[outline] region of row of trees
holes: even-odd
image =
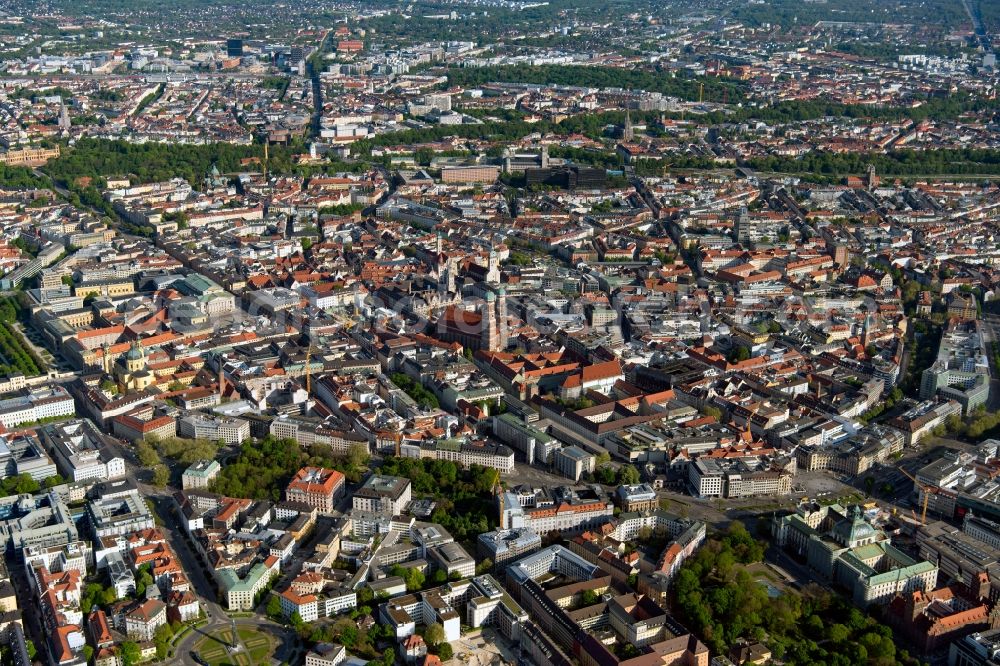
[[[954,3],[947,0],[928,0],[918,3],[886,3],[869,0],[841,0],[836,3],[803,3],[796,0],[772,0],[765,4],[742,4],[734,8],[734,19],[754,26],[766,24],[777,25],[788,28],[798,25],[811,25],[824,20],[865,23],[916,23],[938,27],[956,27],[968,21],[960,3]]]
[[[21,305],[15,297],[7,296],[0,299],[0,323],[12,323],[18,320],[22,311]]]
[[[65,479],[58,474],[47,478],[40,483],[29,474],[23,473],[18,475],[6,477],[0,481],[0,491],[5,496],[17,494],[32,494],[36,493],[44,487],[47,489],[65,483]]]
[[[25,341],[13,325],[22,316],[22,306],[15,296],[11,296],[0,298],[0,375],[8,375],[19,372],[27,376],[32,376],[40,374],[45,370],[45,364]]]
[[[0,367],[0,374],[7,376],[14,373],[21,373],[29,377],[41,374],[45,366],[30,349],[11,323],[3,322],[0,325],[0,359],[3,363]]]
[[[898,176],[947,175],[985,175],[1000,174],[1000,151],[988,149],[936,149],[920,151],[910,150],[894,151],[886,154],[853,152],[840,154],[820,152],[810,152],[799,158],[773,156],[749,160],[755,170],[825,176],[838,176],[863,173],[869,164],[874,165],[879,174]]]
[[[126,141],[82,138],[70,149],[65,150],[60,157],[49,162],[43,170],[55,180],[68,187],[74,186],[80,177],[99,178],[95,185],[101,185],[101,177],[133,174],[140,182],[155,182],[177,177],[183,178],[193,185],[198,185],[214,165],[223,174],[249,170],[241,161],[250,158],[264,159],[263,145],[240,145],[221,143],[200,145],[155,143],[134,144]],[[283,173],[293,171],[292,157],[296,147],[274,146],[269,151],[269,167],[272,172]]]
[[[726,97],[732,104],[745,100],[746,84],[740,81],[715,77],[700,77],[680,72],[667,71],[660,69],[632,69],[570,65],[524,65],[520,64],[485,67],[453,68],[448,69],[448,86],[472,87],[494,82],[530,83],[603,88],[622,88],[660,93],[690,101],[703,99],[720,102]]]
[[[949,416],[945,423],[935,428],[934,434],[938,436],[949,434],[976,442],[989,438],[1000,425],[1000,412],[988,412],[985,405],[980,405],[969,415],[968,419],[963,419],[960,415],[956,414]]]

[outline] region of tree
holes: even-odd
[[[304,620],[298,611],[294,611],[290,617],[289,620],[293,627],[297,629],[301,628],[304,624]]]
[[[21,474],[16,477],[16,483],[14,489],[17,494],[32,494],[38,492],[40,489],[40,484],[27,474]]]
[[[618,471],[618,483],[621,485],[631,485],[639,483],[641,477],[639,472],[632,464],[627,464],[620,467]]]
[[[616,474],[614,468],[610,465],[603,465],[595,470],[594,475],[595,479],[600,483],[604,485],[614,485],[616,478]]]
[[[83,657],[85,662],[88,663],[90,662],[93,656],[94,651],[92,646],[88,644],[85,644],[82,650]]]
[[[842,624],[836,623],[828,628],[827,635],[830,640],[836,643],[841,643],[847,640],[851,633],[849,629]]]
[[[445,662],[453,658],[454,654],[453,649],[450,643],[445,642],[436,646],[437,654],[442,661]]]
[[[443,626],[439,623],[435,622],[427,626],[424,636],[425,641],[430,645],[434,645],[435,646],[445,641],[445,634]]]
[[[148,586],[154,583],[153,577],[150,572],[150,566],[146,564],[139,568],[139,575],[136,581],[136,585],[135,594],[136,598],[141,598],[145,595],[145,591]]]
[[[266,608],[266,613],[269,618],[276,621],[280,620],[283,616],[281,604],[279,598],[275,595],[272,594],[269,599]]]
[[[153,467],[153,472],[151,481],[153,485],[159,488],[164,488],[168,483],[170,479],[170,475],[169,468],[163,464],[158,464]]]
[[[743,346],[739,346],[729,353],[728,360],[732,363],[739,363],[748,360],[750,357],[750,353],[749,349]]]
[[[595,604],[599,602],[600,597],[595,591],[591,590],[586,590],[581,593],[581,606],[590,606]]]
[[[709,405],[705,405],[707,406],[702,407],[701,412],[704,416],[708,417],[712,417],[716,419],[716,421],[721,421],[722,417],[722,410],[717,407]]]
[[[423,572],[416,568],[409,568],[405,576],[406,586],[408,591],[416,591],[423,588],[425,581],[425,576]]]
[[[151,468],[161,462],[158,454],[154,448],[147,442],[139,441],[136,445],[136,455],[142,466]]]
[[[34,644],[32,640],[26,640],[26,649],[29,659],[33,661],[37,655],[37,649]]]
[[[100,605],[105,603],[105,590],[101,584],[97,583],[88,583],[84,588],[81,594],[80,603],[80,608],[83,613],[89,613],[95,605]],[[115,589],[111,588],[112,592]]]
[[[479,575],[487,573],[493,568],[494,564],[492,559],[487,557],[480,561],[476,566],[476,574]]]
[[[132,641],[126,641],[120,644],[120,655],[123,666],[133,666],[141,661],[141,650],[138,644]]]
[[[56,474],[45,479],[43,483],[44,487],[48,489],[61,485],[65,483],[65,479],[60,475]]]
[[[357,444],[352,444],[348,450],[346,461],[350,467],[361,468],[367,467],[370,458],[370,454],[367,445]]]
[[[154,635],[154,642],[156,649],[158,658],[162,659],[166,657],[169,647],[169,643],[174,634],[173,630],[169,624],[164,624],[157,628]]]

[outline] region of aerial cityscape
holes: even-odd
[[[0,0],[0,666],[571,666],[1000,666],[1000,2],[993,0],[316,0],[294,3],[257,0]]]

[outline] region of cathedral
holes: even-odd
[[[466,310],[454,305],[448,306],[439,317],[437,322],[436,337],[447,342],[458,342],[468,349],[476,350],[499,351],[506,349],[508,342],[507,310],[505,289],[501,287],[487,292],[483,303],[475,310]]]

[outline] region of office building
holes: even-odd
[[[531,529],[525,528],[497,530],[480,534],[477,539],[477,545],[478,553],[481,558],[490,558],[496,567],[500,567],[521,557],[541,549],[541,537]]]
[[[207,489],[212,481],[221,472],[221,466],[216,460],[201,460],[194,463],[187,468],[182,475],[182,489],[186,490],[193,489]]]
[[[353,497],[353,509],[357,511],[381,514],[392,516],[401,515],[411,500],[411,485],[409,480],[404,478],[373,474],[365,482],[355,493]]]
[[[343,474],[335,470],[316,467],[304,467],[298,471],[286,489],[286,500],[302,502],[325,513],[332,513],[337,502],[345,494],[345,478]]]
[[[556,471],[577,483],[585,473],[593,473],[596,461],[594,456],[578,446],[568,446],[555,451],[553,458],[553,463]]]
[[[39,430],[41,442],[54,458],[65,477],[73,481],[105,481],[124,477],[126,472],[124,459],[116,455],[104,438],[104,434],[88,419],[78,419],[72,421],[47,425]]]

